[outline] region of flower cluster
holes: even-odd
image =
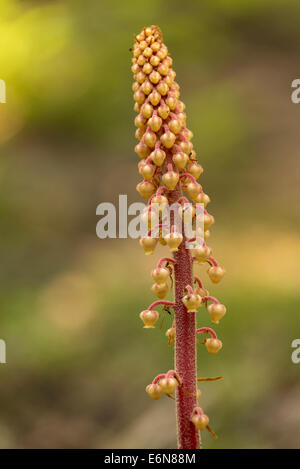
[[[209,265],[207,272],[212,283],[217,283],[223,278],[225,271],[212,256],[212,250],[206,243],[215,218],[205,210],[210,200],[198,180],[203,171],[202,166],[198,163],[192,140],[193,135],[186,125],[185,105],[180,99],[179,86],[175,80],[176,75],[172,67],[173,62],[163,41],[160,29],[154,25],[143,29],[137,37],[133,48],[132,70],[134,77],[133,89],[135,102],[134,109],[137,113],[135,120],[137,143],[135,150],[139,157],[138,169],[143,180],[137,184],[137,190],[148,202],[141,219],[149,229],[148,233],[139,240],[146,255],[152,254],[158,243],[168,247],[173,257],[163,257],[150,274],[154,282],[151,289],[158,300],[139,314],[145,329],[154,328],[159,319],[159,312],[153,308],[163,304],[164,310],[173,308],[175,312],[173,324],[166,332],[169,344],[175,344],[178,351],[181,345],[176,341],[176,309],[180,308],[179,303],[184,305],[186,315],[195,314],[204,304],[213,323],[217,325],[226,313],[226,307],[210,295],[198,277],[194,276],[193,279],[181,285],[182,292],[172,301],[163,301],[177,280],[175,273],[176,267],[184,269],[183,261],[196,265]],[[180,375],[180,370],[172,370],[165,374],[158,375],[146,389],[149,396],[156,400],[164,393],[171,396],[176,389],[184,389],[185,384]],[[173,221],[170,228],[165,223],[165,209],[174,201],[178,203],[178,214],[182,224],[191,220],[194,231],[193,237],[187,238],[184,230]],[[222,343],[210,327],[195,329],[195,335],[204,335],[204,343],[208,352],[215,355],[222,347]],[[197,405],[188,416],[197,431],[208,427],[208,418]],[[197,216],[202,218],[201,232],[197,231]],[[183,258],[183,251],[187,251],[185,243],[189,244],[188,254]],[[195,388],[195,396],[199,396],[200,391]],[[201,203],[201,211],[197,209]]]
[[[177,373],[173,370],[169,370],[166,374],[163,373],[155,377],[151,384],[146,387],[146,391],[151,398],[155,400],[159,399],[163,393],[164,393],[170,397],[177,387],[182,385],[181,381]]]

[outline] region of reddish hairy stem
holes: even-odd
[[[190,206],[191,204],[189,200],[185,197],[180,197],[177,202],[179,203],[184,202],[184,204],[188,204]]]
[[[214,297],[210,296],[206,296],[202,298],[202,301],[211,301],[215,304],[219,304],[219,301]]]
[[[163,186],[162,186],[157,190],[156,194],[153,195],[155,196],[159,196],[165,191],[167,191],[167,188]]]
[[[165,263],[165,261],[173,264],[175,263],[174,259],[166,257],[162,258],[161,258],[157,265],[157,268],[161,268],[163,263],[164,261]]]
[[[178,447],[181,449],[200,449],[200,436],[198,431],[190,420],[193,410],[197,405],[197,369],[196,346],[196,313],[188,313],[182,301],[184,294],[184,286],[193,284],[192,261],[190,250],[185,248],[185,236],[178,250],[174,253],[175,265],[174,263],[175,285],[175,304],[174,308],[176,336],[175,345],[175,368],[182,381],[182,386],[178,387],[176,391],[177,436],[178,440]],[[183,195],[179,183],[176,189],[170,193],[169,200],[171,204],[178,201]],[[168,160],[172,158],[172,154],[168,154]]]
[[[204,327],[196,330],[197,334],[204,333],[210,333],[213,339],[217,338],[217,336],[214,330],[208,327]]]
[[[198,184],[194,177],[190,174],[186,172],[180,175],[180,179],[182,178],[186,178],[186,177],[190,179],[193,183]]]
[[[189,295],[192,295],[194,293],[193,290],[193,289],[190,285],[186,285],[186,287],[185,287]]]
[[[182,383],[180,377],[175,370],[169,370],[166,375],[167,378],[174,377],[178,382],[181,387],[181,385]]]
[[[195,407],[193,411],[193,412],[192,416],[193,415],[197,414],[201,416],[202,414],[203,416],[203,410],[199,407]]]
[[[155,306],[162,305],[170,306],[174,307],[174,303],[169,301],[168,301],[161,300],[157,301],[153,303],[149,306],[148,310],[152,310]]]
[[[153,379],[152,384],[157,384],[159,380],[164,378],[167,376],[164,374],[160,374],[158,375]]]
[[[195,276],[194,279],[195,282],[197,282],[199,287],[202,288],[203,288],[203,285],[201,281],[198,277]]]
[[[208,259],[214,266],[218,266],[218,264],[216,260],[212,257],[209,257]]]

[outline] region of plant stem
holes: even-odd
[[[177,425],[178,445],[180,449],[195,449],[200,448],[200,441],[199,432],[190,420],[193,410],[197,404],[196,392],[197,390],[197,371],[196,367],[197,363],[196,354],[196,313],[188,313],[181,300],[184,295],[183,286],[189,284],[193,284],[192,275],[192,265],[191,256],[189,250],[185,249],[185,240],[180,245],[179,251],[173,254],[176,262],[174,267],[175,277],[175,328],[176,332],[175,347],[175,368],[181,379],[183,388],[190,394],[185,393],[181,388],[177,389],[176,399],[177,417]]]
[[[186,308],[182,302],[182,298],[184,295],[184,287],[187,285],[193,285],[193,266],[192,262],[191,251],[185,248],[186,237],[184,237],[182,242],[179,247],[178,251],[174,253],[175,295],[175,304],[174,308],[176,337],[175,342],[175,369],[182,381],[182,387],[178,387],[176,393],[177,436],[179,449],[200,449],[200,436],[199,432],[190,420],[193,411],[197,404],[196,391],[197,393],[197,366],[196,343],[196,313],[188,313]],[[179,189],[172,192],[169,203],[175,203],[182,195],[181,190]]]

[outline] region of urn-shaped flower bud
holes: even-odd
[[[214,283],[219,283],[224,276],[226,272],[221,266],[212,266],[207,271],[211,281]]]
[[[196,246],[192,251],[193,256],[195,256],[198,262],[205,262],[211,255],[212,250],[211,249],[211,248],[205,245],[198,245],[200,246]]]
[[[152,198],[151,202],[151,206],[154,206],[158,208],[159,212],[161,212],[166,208],[168,204],[168,198],[162,195],[156,195]]]
[[[209,419],[207,415],[203,414],[199,415],[200,414],[194,414],[191,419],[192,422],[198,430],[204,430],[207,426],[209,422]]]
[[[157,311],[151,310],[145,310],[140,313],[140,317],[144,325],[144,328],[154,328],[156,323],[157,322],[159,318],[159,314]]]
[[[158,383],[154,384],[153,382],[146,387],[146,391],[147,393],[152,399],[157,400],[160,398],[163,392],[163,391],[160,384]]]
[[[140,170],[141,174],[144,178],[144,179],[148,181],[151,180],[155,172],[156,168],[154,165],[150,164],[147,163],[147,164],[142,165]]]
[[[171,327],[173,328],[169,328],[166,332],[166,336],[168,337],[169,341],[169,342],[174,344],[175,342],[175,338],[176,334],[175,331],[175,327]]]
[[[153,86],[149,80],[147,80],[143,82],[141,86],[141,90],[145,95],[149,95],[153,89]],[[148,65],[147,63],[146,65]]]
[[[134,82],[132,86],[132,91],[134,92],[138,91],[140,86],[138,82]]]
[[[148,119],[152,116],[153,110],[152,104],[146,103],[142,106],[141,111],[141,112],[144,117],[144,118]]]
[[[165,96],[168,92],[169,91],[169,87],[167,83],[165,82],[167,81],[161,81],[157,86],[157,91],[163,96]]]
[[[155,187],[153,183],[149,181],[145,180],[141,182],[136,186],[136,188],[137,190],[143,198],[148,199],[155,191]]]
[[[203,173],[203,169],[201,165],[200,165],[195,162],[191,162],[193,163],[188,164],[187,169],[188,173],[192,175],[195,178],[193,179],[198,179],[201,174]]]
[[[153,106],[157,106],[160,102],[161,98],[161,96],[157,90],[155,89],[154,89],[149,96],[149,101]],[[154,130],[153,128],[152,130]]]
[[[170,111],[170,108],[165,104],[161,104],[158,109],[158,113],[161,118],[163,119],[167,119],[169,115]]]
[[[160,385],[161,387],[163,392],[167,394],[172,394],[175,390],[178,384],[177,380],[175,378],[171,377],[165,377],[160,380]]]
[[[187,141],[181,141],[179,145],[181,149],[184,153],[189,154],[191,151],[193,147],[191,142]],[[181,116],[181,123],[183,119],[183,116]],[[180,120],[180,116],[178,114],[178,116]]]
[[[156,135],[155,133],[151,131],[147,131],[144,135],[144,142],[148,147],[153,148],[154,148],[156,141]]]
[[[142,129],[145,129],[145,125],[146,121],[144,117],[140,114],[137,117],[136,115],[135,122],[135,126]]]
[[[164,183],[170,190],[174,190],[179,180],[179,174],[176,172],[172,170],[168,170],[162,177],[162,179]]]
[[[153,132],[158,132],[162,125],[162,120],[159,116],[155,115],[154,115],[148,120],[148,124]]]
[[[210,354],[216,354],[222,347],[222,343],[219,339],[215,338],[210,338],[206,339],[205,343],[207,350]]]
[[[152,55],[150,59],[150,63],[153,67],[157,67],[158,66],[160,62],[160,58],[156,55]]]
[[[141,140],[144,135],[144,130],[140,128],[138,128],[135,133],[135,135],[137,139]]]
[[[191,182],[187,185],[186,190],[188,194],[191,198],[193,200],[199,195],[202,189],[201,185],[193,182]]]
[[[161,136],[161,138],[160,139],[163,145],[168,149],[172,147],[176,139],[176,135],[172,132],[168,130]]]
[[[167,283],[163,283],[159,284],[158,283],[154,283],[151,288],[152,292],[160,299],[164,299],[166,296],[168,292],[168,285]]]
[[[183,237],[181,233],[176,232],[172,232],[164,236],[164,239],[166,242],[172,253],[178,251],[178,248],[181,243],[183,239]]]
[[[144,159],[148,157],[146,156],[149,156],[151,150],[150,149],[145,143],[141,141],[135,146],[135,150],[138,155],[141,159]]]
[[[166,76],[168,73],[169,69],[167,64],[165,63],[161,63],[158,68],[158,71],[161,75]]]
[[[161,77],[161,76],[158,71],[153,71],[150,75],[149,77],[151,82],[154,84],[156,84],[160,81]]]
[[[210,197],[206,194],[202,192],[200,192],[200,193],[195,200],[196,203],[201,203],[206,207],[210,201]]]
[[[186,114],[184,112],[180,112],[177,114],[177,118],[180,119],[181,123],[185,126],[186,122]],[[190,149],[189,151],[190,146],[185,145],[181,145],[181,147],[184,152],[189,153]],[[183,141],[182,143],[184,143]]]
[[[147,236],[140,239],[140,244],[143,248],[145,252],[146,255],[152,254],[153,253],[157,243],[157,239],[150,236]]]
[[[190,141],[193,137],[193,132],[190,130],[186,128],[186,129],[183,130],[183,135],[184,135],[186,139]],[[192,152],[195,150],[191,150]]]
[[[146,98],[145,99],[145,94],[140,90],[139,90],[134,93],[134,98],[135,102],[137,102],[139,104],[143,104]]]
[[[151,274],[154,281],[159,285],[164,284],[169,277],[169,270],[163,267],[159,267],[157,268],[152,270]]]
[[[166,157],[166,153],[163,150],[159,149],[155,149],[151,154],[150,156],[154,164],[159,167],[163,164]]]
[[[181,131],[182,125],[179,119],[172,119],[169,123],[168,125],[171,132],[175,133],[173,134],[177,134]],[[167,99],[167,103],[169,106],[171,108],[169,104]],[[170,97],[169,100],[171,99]]]
[[[173,111],[176,109],[177,105],[177,100],[175,96],[169,95],[166,99],[165,101],[169,108]],[[172,81],[171,77],[168,76],[165,80],[168,85],[171,86],[172,86]],[[174,131],[175,134],[176,132],[176,134],[180,132],[182,125],[181,127],[181,123],[178,119],[178,121],[180,125],[180,129],[179,131],[175,131],[170,127],[170,130]]]
[[[185,153],[179,152],[175,154],[174,154],[172,159],[175,165],[178,169],[184,169],[188,160],[188,156]]]
[[[204,215],[204,229],[206,230],[210,228],[210,227],[214,222],[214,217],[211,215],[207,213],[205,214]]]
[[[219,322],[223,317],[226,313],[226,308],[223,304],[217,303],[211,303],[207,308],[208,311],[210,315],[212,322],[218,324]]]
[[[201,305],[202,300],[199,294],[193,293],[191,294],[189,293],[183,297],[182,300],[183,303],[187,309],[188,312],[196,312],[198,307]]]

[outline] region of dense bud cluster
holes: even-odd
[[[186,188],[187,192],[195,199],[200,194],[205,197],[201,187],[196,181],[204,169],[196,162],[196,156],[191,139],[193,134],[186,126],[185,104],[180,100],[179,86],[175,80],[176,75],[172,67],[173,62],[165,45],[162,41],[162,35],[160,30],[156,25],[143,29],[136,39],[133,49],[132,70],[134,77],[133,90],[135,103],[134,108],[138,115],[135,119],[135,124],[137,128],[136,136],[139,141],[134,149],[142,161],[140,172],[144,179],[136,188],[144,198],[148,198],[153,194],[160,184],[158,177],[158,169],[162,167],[161,179],[166,187],[170,190],[174,190],[178,184],[180,174],[188,173],[194,178],[195,182],[190,182]]]

